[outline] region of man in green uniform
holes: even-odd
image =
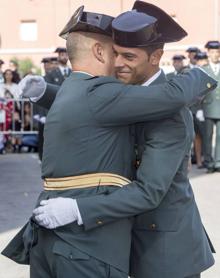
[[[45,188],[37,203],[41,205],[34,212],[35,218],[42,227],[37,228],[38,242],[31,250],[30,254],[31,270],[31,277],[127,277],[131,236],[132,219],[128,217],[115,221],[108,225],[103,225],[102,220],[95,218],[95,225],[101,228],[88,231],[86,226],[78,226],[74,221],[78,215],[75,198],[85,198],[89,196],[107,196],[121,186],[128,183],[128,178],[132,178],[133,144],[131,130],[128,125],[133,123],[154,120],[169,116],[170,114],[199,96],[203,96],[211,88],[216,86],[216,82],[197,69],[168,83],[147,88],[136,86],[125,85],[112,77],[98,77],[94,75],[110,75],[113,71],[112,65],[114,60],[111,51],[111,41],[106,35],[108,31],[106,22],[108,17],[101,15],[83,12],[81,8],[75,15],[75,26],[73,17],[65,30],[68,34],[67,44],[73,68],[81,72],[74,72],[62,85],[54,101],[50,99],[48,106],[53,102],[47,118],[45,133],[45,141],[42,168],[42,172],[45,179]],[[138,12],[138,20],[141,20],[141,34],[154,39],[160,36],[154,27],[157,20],[153,17]],[[134,188],[134,194],[140,194],[143,189],[143,185],[134,183],[125,188]],[[42,96],[40,103],[48,102],[47,96]],[[83,30],[91,33],[78,32]]]
[[[167,74],[166,76],[168,80],[172,79],[175,75],[183,73],[185,68],[184,63],[185,56],[183,55],[174,55],[172,58],[173,62],[173,66],[175,70],[174,71]]]
[[[205,164],[207,168],[207,173],[212,173],[216,171],[220,173],[220,89],[219,84],[213,93],[209,95],[204,99],[203,106],[205,121]],[[220,80],[220,61],[219,63],[220,55],[220,41],[208,41],[205,47],[208,49],[209,63],[207,66],[204,66],[204,69],[207,73],[218,81]],[[213,158],[212,152],[213,130],[214,126],[216,126],[216,135],[214,156]]]

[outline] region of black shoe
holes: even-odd
[[[207,168],[207,169],[206,173],[211,174],[209,173],[214,173],[215,171],[216,170],[212,167],[213,168]]]
[[[215,172],[219,172],[220,174],[220,167],[219,167],[215,169]]]

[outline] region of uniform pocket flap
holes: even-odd
[[[178,230],[179,224],[182,218],[180,213],[178,210],[170,209],[168,210],[155,210],[136,216],[134,224],[134,230],[139,230],[160,231],[170,231],[170,232]]]
[[[86,260],[90,259],[89,255],[81,251],[73,246],[70,245],[64,242],[60,241],[56,241],[53,247],[53,253],[64,257],[71,260],[78,260],[76,259],[82,260]]]

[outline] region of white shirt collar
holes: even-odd
[[[220,63],[218,62],[219,63],[215,63],[209,62],[210,66],[215,74],[219,74],[218,73],[220,69]]]
[[[64,74],[64,69],[66,69],[68,74],[69,70],[69,67],[68,66],[64,66],[60,65],[58,66],[63,76]]]
[[[159,71],[155,74],[149,79],[144,83],[143,82],[142,86],[148,86],[158,78],[162,71],[160,68]]]

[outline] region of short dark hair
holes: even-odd
[[[164,47],[164,43],[156,43],[158,44],[154,44],[142,47],[147,53],[149,56],[156,50],[159,49],[163,49]]]

